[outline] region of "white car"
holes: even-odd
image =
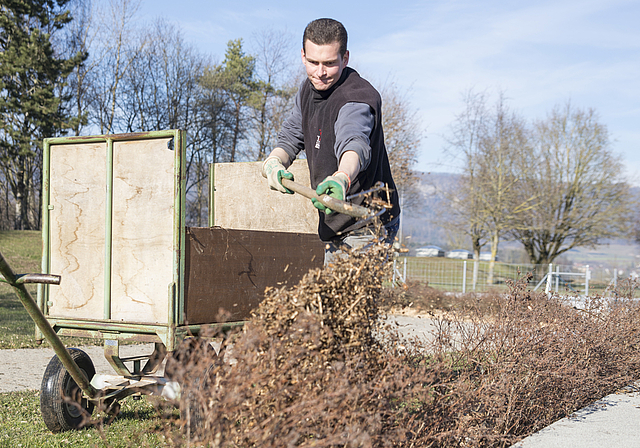
[[[448,252],[446,255],[447,258],[460,259],[473,259],[473,255],[471,251],[459,249],[457,250],[453,250]]]
[[[490,261],[491,259],[491,253],[489,252],[481,252],[479,256],[479,260],[482,261]],[[498,257],[497,254],[494,261],[498,261]]]
[[[416,249],[415,254],[416,257],[445,257],[445,251],[441,248],[437,246],[427,246]]]

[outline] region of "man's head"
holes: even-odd
[[[338,81],[344,69],[347,65],[349,57],[349,53],[347,49],[347,31],[341,23],[332,19],[323,18],[315,20],[308,24],[303,35],[302,61],[305,66],[309,80],[316,89],[320,91],[328,90]]]

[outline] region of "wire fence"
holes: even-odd
[[[533,275],[529,283],[530,289],[564,294],[614,296],[631,289],[630,293],[638,297],[637,284],[637,276],[624,275],[623,270],[595,267],[587,265],[543,265],[494,263],[493,273],[490,272],[490,261],[459,260],[436,257],[400,257],[394,261],[394,280],[406,282],[419,282],[438,289],[454,292],[482,292],[508,289],[508,282],[518,280],[528,273]]]

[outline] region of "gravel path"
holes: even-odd
[[[54,355],[54,351],[49,348],[40,348],[38,349],[20,349],[0,350],[0,393],[24,390],[39,390],[44,372],[48,363]],[[393,316],[390,320],[396,323],[399,330],[404,334],[408,336],[428,337],[433,328],[431,321],[427,318],[404,316]],[[104,349],[100,346],[79,347],[88,354],[93,362],[97,373],[106,374],[115,374],[114,370],[108,363],[104,355]],[[151,354],[154,347],[152,343],[142,345],[125,345],[120,347],[120,357]]]
[[[40,390],[43,375],[48,363],[55,353],[49,348],[21,349],[0,350],[0,393],[27,390]],[[114,370],[108,363],[104,355],[103,346],[90,346],[88,347],[78,347],[89,355],[94,364],[97,373],[106,374],[115,374]],[[120,357],[125,357],[153,353],[154,344],[145,344],[143,345],[136,345],[120,346]]]

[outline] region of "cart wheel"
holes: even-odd
[[[201,362],[213,359],[215,359],[216,354],[214,349],[207,340],[197,337],[187,338],[180,342],[177,348],[167,359],[164,372],[164,376],[172,381],[176,381],[182,385],[190,378],[191,372],[197,369]]]
[[[196,437],[203,431],[205,420],[202,392],[213,383],[215,363],[220,361],[213,347],[204,339],[196,337],[183,340],[173,354],[167,360],[165,368],[165,377],[180,384],[182,389],[182,396],[179,402],[180,415],[185,424],[188,438]]]
[[[69,430],[82,428],[92,413],[95,405],[85,398],[81,390],[63,365],[58,356],[54,356],[50,361],[45,371],[41,385],[40,406],[43,419],[48,429],[55,433]],[[95,368],[89,356],[81,350],[72,348],[67,350],[73,359],[90,381],[95,374]]]

